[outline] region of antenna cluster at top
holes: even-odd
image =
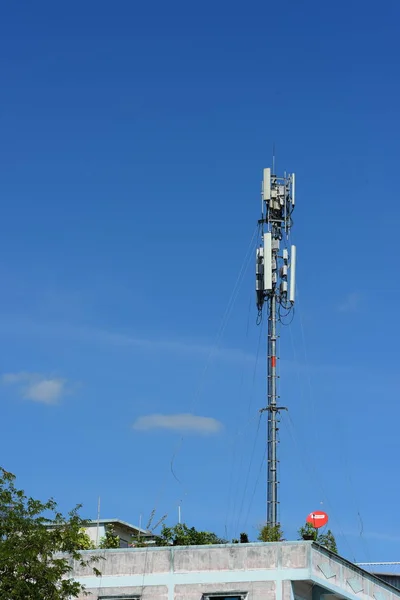
[[[285,173],[281,178],[272,173],[270,167],[263,170],[262,192],[262,216],[259,222],[262,234],[261,246],[257,248],[256,263],[256,290],[258,311],[261,311],[265,301],[274,296],[279,304],[289,311],[293,307],[295,300],[295,277],[296,247],[292,244],[289,250],[288,239],[293,222],[292,215],[295,205],[295,175]]]
[[[295,205],[295,174],[284,175],[283,177],[278,177],[272,173],[270,168],[263,169],[262,194],[262,208],[263,222],[268,224],[272,229],[275,225],[283,234],[283,230],[288,236],[292,223],[291,215]]]

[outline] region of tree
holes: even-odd
[[[269,524],[266,524],[260,528],[259,533],[258,540],[264,542],[277,542],[283,540],[283,533],[280,524],[273,526]]]
[[[324,534],[320,534],[317,538],[317,542],[329,550],[337,554],[338,552],[336,541],[334,536],[331,530],[329,530]]]
[[[239,539],[236,538],[232,539],[232,543],[237,544],[242,544],[249,543],[248,533],[242,532],[240,535]]]
[[[43,598],[50,600],[65,600],[75,597],[84,591],[84,587],[70,577],[73,566],[73,560],[77,561],[83,566],[92,565],[93,571],[96,575],[101,574],[92,564],[95,559],[91,558],[84,560],[79,550],[83,542],[82,529],[87,523],[79,516],[79,505],[65,517],[57,510],[57,504],[53,499],[43,502],[26,496],[24,492],[15,487],[15,476],[0,467],[0,598],[16,600],[36,600]]]
[[[79,532],[78,531],[77,542],[77,549],[80,550],[88,550],[95,549],[96,547],[94,543],[86,532],[84,528],[81,528]]]
[[[120,540],[119,536],[115,532],[113,526],[106,526],[105,536],[100,539],[99,548],[103,549],[120,548]]]
[[[312,523],[307,523],[299,529],[299,533],[302,539],[315,541],[322,546],[335,553],[339,553],[338,552],[336,541],[334,536],[331,530],[329,530],[324,534],[319,533],[317,529],[313,527]]]
[[[228,543],[225,540],[220,538],[214,533],[206,531],[197,531],[194,527],[190,528],[185,524],[178,524],[173,527],[168,527],[164,524],[162,527],[160,535],[155,537],[155,542],[156,546],[167,546],[171,545],[178,546],[201,545],[222,544]]]

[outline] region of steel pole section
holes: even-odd
[[[274,289],[269,301],[268,340],[268,405],[267,409],[268,415],[268,441],[267,490],[267,523],[274,527],[278,522],[278,492],[277,469],[277,369],[276,342],[277,338],[276,331],[276,294]]]

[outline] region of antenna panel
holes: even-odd
[[[257,248],[256,253],[256,292],[263,291],[264,287],[264,276],[263,253],[263,248]]]
[[[295,175],[293,172],[292,177],[292,204],[294,207],[295,203]]]
[[[272,234],[269,232],[264,233],[264,291],[268,291],[272,290]]]
[[[290,274],[290,288],[289,299],[291,303],[295,303],[295,290],[296,268],[296,246],[292,245],[291,247],[291,251]]]
[[[266,167],[263,171],[263,199],[266,203],[270,200],[271,196],[271,169]]]

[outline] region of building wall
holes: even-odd
[[[132,534],[126,528],[119,525],[115,523],[111,523],[115,533],[120,537],[121,545],[122,548],[126,548],[131,541]],[[90,538],[94,544],[96,544],[97,534],[97,524],[93,523],[85,529]],[[106,527],[104,523],[99,524],[98,538],[98,542],[100,542],[101,538],[105,536],[106,531]]]
[[[202,600],[203,594],[233,593],[247,593],[247,600],[323,600],[322,595],[329,594],[332,600],[343,598],[350,600],[400,600],[400,593],[348,562],[309,542],[280,543],[187,547],[153,548],[103,551],[92,553],[102,558],[96,566],[103,572],[100,578],[93,577],[91,568],[74,565],[76,578],[87,587],[89,600],[96,600],[104,596],[137,595],[146,600]]]
[[[400,574],[392,573],[374,573],[374,575],[386,582],[399,589],[400,589]]]
[[[93,524],[84,529],[88,535],[93,543],[96,544],[97,536],[97,525]],[[104,537],[105,533],[105,528],[104,524],[100,524],[98,530],[98,542],[100,542],[101,538]]]

